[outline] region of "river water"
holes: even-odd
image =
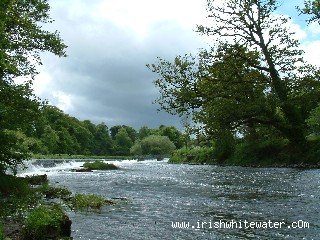
[[[121,201],[115,205],[105,207],[100,213],[84,212],[67,212],[73,221],[72,228],[72,235],[75,239],[94,240],[117,239],[121,240],[138,239],[266,239],[320,239],[320,170],[304,170],[281,168],[254,168],[188,165],[173,165],[163,161],[150,160],[141,162],[133,161],[114,161],[115,165],[119,166],[122,170],[112,171],[96,171],[89,173],[70,172],[72,168],[82,166],[82,162],[73,162],[58,164],[53,167],[43,167],[30,163],[24,174],[43,173],[48,174],[49,181],[54,185],[67,187],[74,193],[90,193],[99,194],[109,198],[126,198],[128,201]],[[186,228],[177,228],[176,222],[181,223],[180,227]],[[231,224],[232,228],[227,228],[226,224]],[[257,224],[262,224],[259,229]]]

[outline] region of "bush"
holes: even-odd
[[[234,137],[232,133],[228,131],[223,131],[220,133],[220,137],[217,140],[215,144],[215,149],[214,153],[215,157],[219,163],[223,163],[233,155],[235,150],[235,141]]]
[[[9,196],[10,195],[15,195],[20,196],[28,194],[30,188],[27,182],[24,178],[19,178],[15,176],[9,175],[5,175],[0,173],[0,197],[4,196],[5,197]]]
[[[40,185],[46,183],[48,183],[48,179],[46,174],[42,175],[39,175],[27,176],[24,178],[29,184],[34,185]]]
[[[22,239],[27,240],[31,239],[35,240],[56,239],[60,237],[70,237],[71,233],[71,222],[65,214],[60,206],[56,205],[52,205],[48,206],[40,206],[32,210],[25,220],[25,226],[22,231]]]
[[[195,148],[188,149],[190,148],[184,148],[177,150],[174,151],[169,161],[169,163],[191,163],[202,164],[206,163],[211,164],[215,163],[213,156],[214,149],[210,147],[195,147]]]
[[[291,160],[291,155],[292,149],[290,149],[288,145],[288,141],[283,139],[278,139],[272,138],[274,139],[270,139],[253,142],[244,142],[237,144],[235,150],[234,155],[227,160],[227,164],[247,166],[271,166],[278,163],[289,163]]]
[[[46,183],[37,189],[47,198],[60,198],[64,200],[65,200],[69,199],[72,193],[71,192],[71,191],[64,187],[53,187],[48,185],[48,183]]]
[[[114,203],[109,200],[108,200],[101,196],[93,194],[77,194],[72,198],[71,203],[73,208],[75,209],[82,210],[86,209],[87,211],[91,209],[92,210],[100,210],[104,205],[108,204],[112,204]]]
[[[136,142],[129,152],[134,155],[148,155],[159,156],[170,155],[175,148],[176,148],[174,144],[170,140],[167,136],[150,135],[150,136],[145,137],[143,140]]]
[[[119,169],[118,167],[113,164],[105,163],[101,161],[98,161],[98,160],[94,162],[88,162],[84,163],[83,167],[90,170],[114,170]]]

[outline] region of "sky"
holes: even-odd
[[[156,57],[172,60],[176,55],[182,55],[186,53],[195,53],[201,48],[208,46],[208,39],[201,36],[195,32],[196,25],[208,22],[206,8],[206,0],[70,0],[50,0],[51,10],[50,15],[55,21],[45,28],[49,30],[57,30],[67,46],[67,58],[60,58],[48,53],[42,54],[43,65],[39,67],[39,73],[34,82],[34,89],[36,94],[43,99],[47,99],[50,104],[57,106],[70,115],[82,120],[88,119],[95,123],[105,122],[108,127],[123,124],[138,128],[142,126],[157,127],[162,124],[181,127],[179,118],[157,110],[160,107],[152,102],[160,95],[152,82],[158,77],[147,68],[146,64],[156,62]],[[291,16],[290,27],[296,31],[306,53],[306,59],[314,64],[319,65],[320,53],[320,26],[316,24],[307,25],[304,17],[298,15],[295,6],[301,4],[303,0],[283,0],[277,13]]]

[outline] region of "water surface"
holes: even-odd
[[[303,170],[280,168],[252,168],[188,165],[171,165],[164,161],[160,162],[151,160],[142,162],[132,161],[113,162],[122,169],[115,171],[97,171],[90,173],[80,173],[70,172],[71,168],[78,167],[83,163],[79,162],[61,164],[51,168],[31,167],[28,171],[46,172],[52,184],[68,187],[73,193],[93,193],[102,195],[108,198],[126,198],[129,200],[114,206],[108,206],[99,213],[76,213],[68,211],[73,222],[72,226],[74,239],[94,240],[117,239],[262,239],[320,239],[320,218],[319,214],[320,192],[320,170]],[[241,229],[220,229],[214,228],[213,223],[220,222],[227,222],[233,221],[238,222],[283,222],[282,228],[245,228],[243,224]],[[185,222],[190,224],[188,229],[178,229],[172,227],[172,222]],[[309,228],[299,228],[293,229],[291,223],[300,221],[300,227],[305,223],[309,223]],[[202,222],[207,222],[201,229]]]

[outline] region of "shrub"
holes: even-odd
[[[38,189],[42,194],[46,196],[46,198],[60,198],[65,200],[69,199],[72,193],[67,188],[63,187],[53,187],[48,185],[48,183],[45,183],[39,188]]]
[[[22,239],[27,240],[33,239],[34,240],[56,239],[62,236],[69,237],[71,233],[71,222],[65,214],[60,206],[56,205],[51,205],[49,206],[40,206],[32,210],[27,217],[25,221],[25,226],[22,232]]]
[[[91,170],[114,170],[119,169],[118,167],[113,164],[105,163],[101,161],[98,161],[98,160],[94,162],[88,162],[84,163],[83,167],[88,169]]]
[[[3,196],[16,195],[20,196],[28,194],[30,187],[29,187],[27,182],[25,179],[16,177],[16,176],[0,174],[0,197]]]
[[[34,185],[40,185],[46,183],[48,183],[48,179],[46,174],[42,175],[39,175],[27,176],[24,178],[29,184]]]
[[[142,140],[135,143],[135,144],[131,149],[131,154],[138,155],[151,155],[155,156],[162,155],[160,156],[172,154],[171,153],[176,148],[172,141],[166,136],[151,135],[149,136],[148,136]]]
[[[213,154],[214,150],[212,147],[195,147],[190,149],[188,148],[184,148],[174,151],[169,161],[169,163],[194,163],[201,164],[208,163],[210,164],[215,163],[213,158]]]
[[[100,210],[104,205],[108,204],[112,204],[114,203],[109,200],[108,200],[101,196],[93,194],[77,194],[72,198],[71,203],[73,208],[75,209],[82,210],[86,209],[87,211],[90,210]]]
[[[228,165],[229,164],[248,166],[269,166],[273,165],[277,163],[289,163],[291,160],[290,154],[293,150],[289,148],[287,140],[281,139],[272,138],[272,139],[261,140],[254,142],[243,142],[236,145],[235,152],[233,156],[227,160]]]

